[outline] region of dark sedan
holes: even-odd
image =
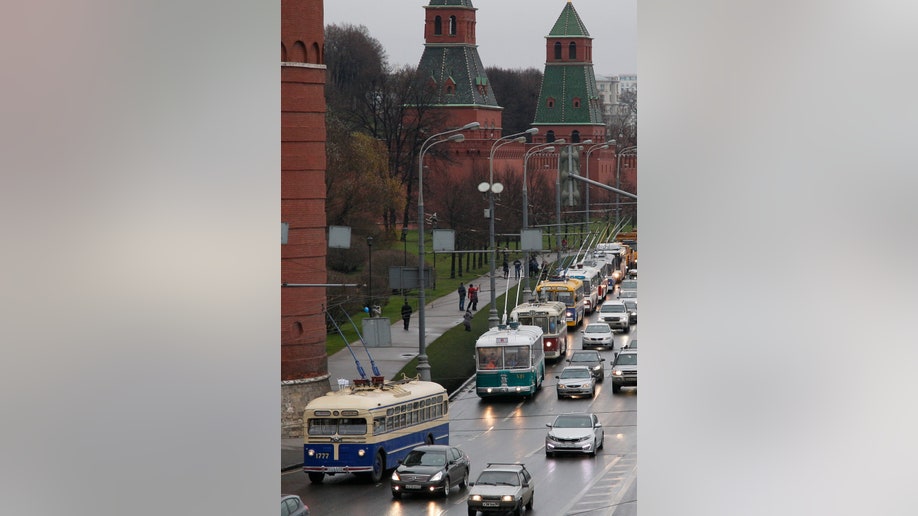
[[[393,472],[391,479],[391,489],[393,498],[398,499],[405,493],[440,493],[444,498],[448,496],[452,487],[457,484],[462,490],[468,485],[470,462],[469,458],[460,448],[446,445],[422,445],[412,450]]]

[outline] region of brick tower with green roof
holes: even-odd
[[[592,38],[574,7],[569,0],[546,38],[546,64],[533,126],[540,129],[537,141],[544,142],[562,138],[571,143],[590,139],[594,142],[605,142],[606,127],[603,120],[601,102],[592,65]]]
[[[458,127],[474,121],[480,122],[482,132],[495,132],[500,135],[502,108],[498,105],[478,52],[475,33],[476,11],[470,0],[432,0],[425,8],[425,47],[418,66],[418,71],[424,75],[436,93],[435,104],[447,112],[447,125]]]

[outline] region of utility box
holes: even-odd
[[[391,323],[388,318],[376,317],[363,318],[362,327],[362,331],[365,343],[367,347],[391,347],[392,343],[391,338]]]

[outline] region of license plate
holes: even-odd
[[[412,489],[414,490],[421,489],[421,485],[413,484],[408,484],[404,486],[407,489]]]
[[[497,507],[499,506],[499,502],[493,501],[486,501],[482,503],[482,506],[487,507]]]

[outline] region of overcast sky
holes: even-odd
[[[545,60],[545,39],[568,0],[473,0],[472,4],[476,7],[476,36],[478,51],[484,65],[512,69],[533,67],[543,71]],[[417,65],[423,52],[424,8],[430,2],[422,0],[393,0],[382,2],[367,0],[327,0],[324,5],[325,24],[349,24],[366,26],[371,36],[380,41],[386,51],[391,65]],[[637,0],[574,0],[573,4],[593,39],[593,54],[594,72],[599,75],[637,74],[636,22]]]

